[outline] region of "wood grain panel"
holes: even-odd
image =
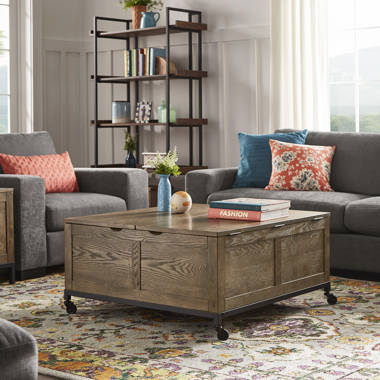
[[[66,222],[64,226],[65,242],[65,285],[66,289],[72,289],[72,235],[72,225],[70,224],[66,224]]]
[[[7,205],[5,201],[1,201],[0,204],[0,255],[7,255],[7,208],[6,210]]]
[[[269,287],[274,285],[275,279],[274,269],[275,267],[274,240],[261,240],[253,243],[239,246],[230,247],[225,249],[225,297],[229,297]]]
[[[324,230],[316,231],[283,238],[280,240],[281,258],[281,277],[282,283],[284,283],[316,274],[324,272]]]
[[[8,258],[7,254],[0,254],[0,264],[7,264],[8,262]]]
[[[324,274],[318,274],[312,276],[277,286],[268,288],[253,292],[251,292],[237,296],[228,298],[225,299],[225,311],[226,311],[252,304],[253,303],[262,301],[303,289],[323,283],[325,280]],[[323,300],[323,294],[321,291],[321,297]]]
[[[325,280],[329,282],[330,272],[330,217],[328,217],[325,225],[324,234],[324,262]]]
[[[7,246],[8,260],[9,262],[13,262],[15,261],[14,252],[14,209],[13,204],[14,190],[12,189],[6,189],[6,198],[7,230]]]
[[[110,229],[95,227],[79,226],[73,225],[72,246],[73,263],[72,274],[73,281],[72,285],[74,289],[79,289],[86,292],[103,294],[106,289],[108,293],[114,289],[124,290],[139,288],[139,267],[140,243],[135,238],[135,231],[123,230],[117,231]]]
[[[209,237],[208,240],[208,276],[207,274],[208,280],[208,297],[209,303],[208,311],[213,312],[217,312],[218,305],[217,300],[218,302],[218,238]]]
[[[263,229],[257,231],[247,232],[237,235],[226,237],[226,247],[231,247],[239,245],[252,243],[258,240],[267,239],[273,239],[281,237],[293,235],[302,233],[324,229],[326,221],[326,218],[323,219],[314,221],[307,221],[299,223],[287,224],[283,225],[282,221],[276,224],[282,227],[275,227],[276,223],[274,226]]]
[[[175,294],[181,296],[188,296],[208,299],[207,293],[208,289],[208,280],[207,271],[208,257],[207,238],[198,237],[187,235],[182,236],[169,234],[153,235],[145,237],[141,245],[141,288],[144,290],[150,290],[166,294]]]

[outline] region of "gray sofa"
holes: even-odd
[[[0,380],[37,380],[38,376],[38,352],[36,339],[29,333],[13,323],[0,319]]]
[[[142,169],[93,169],[81,168],[75,170],[80,192],[76,193],[51,193],[45,194],[43,178],[35,176],[0,174],[0,187],[14,188],[15,242],[16,270],[20,279],[35,275],[43,274],[48,267],[64,264],[64,218],[70,217],[148,207],[148,174]],[[29,134],[0,134],[0,153],[20,155],[39,155],[56,153],[54,144],[48,132],[36,132]]]
[[[317,132],[309,132],[305,144],[313,145],[336,146],[336,150],[332,165],[331,178],[330,182],[335,192],[273,191],[268,191],[261,188],[232,188],[238,168],[213,169],[194,171],[187,174],[186,179],[186,190],[192,196],[193,202],[204,203],[214,200],[220,200],[237,197],[289,199],[293,209],[331,212],[331,265],[332,273],[379,279],[380,273],[380,171],[379,167],[380,147],[380,134]]]

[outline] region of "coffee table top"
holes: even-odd
[[[204,204],[193,204],[192,208],[189,213],[181,214],[174,214],[162,212],[158,212],[156,208],[152,208],[119,212],[78,217],[66,218],[64,223],[98,226],[104,227],[163,232],[208,236],[222,236],[244,231],[258,230],[281,224],[290,224],[310,220],[319,217],[325,217],[330,214],[327,212],[318,212],[290,210],[290,216],[263,222],[250,222],[230,220],[213,219],[209,219],[207,215],[208,211],[208,205]]]

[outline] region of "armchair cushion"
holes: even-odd
[[[71,217],[120,211],[126,211],[126,203],[124,199],[114,196],[92,193],[51,193],[46,195],[46,227],[48,232],[63,231],[64,227],[64,218]]]

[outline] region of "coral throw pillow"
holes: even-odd
[[[282,142],[274,140],[270,140],[270,144],[272,155],[272,174],[268,186],[265,187],[266,190],[284,190],[307,191],[333,191],[329,183],[330,177],[332,159],[335,151],[335,146],[318,146],[302,145]]]
[[[45,189],[46,193],[68,192],[78,192],[79,189],[73,166],[68,152],[60,154],[28,156],[21,156],[9,155],[0,153],[0,163],[4,174],[14,174],[39,176],[45,180]]]

